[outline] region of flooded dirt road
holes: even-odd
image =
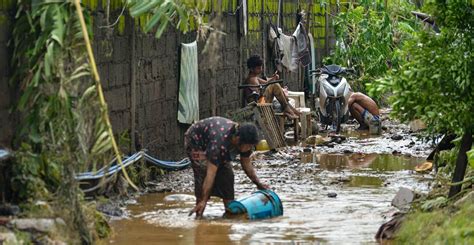
[[[378,137],[349,137],[337,146],[321,147],[295,146],[276,153],[269,152],[256,154],[255,164],[259,178],[270,185],[283,201],[284,212],[283,216],[271,219],[251,221],[244,218],[228,219],[223,218],[224,208],[220,200],[214,198],[208,203],[203,220],[197,220],[186,215],[194,205],[192,171],[189,169],[164,176],[157,187],[171,192],[145,194],[126,207],[127,217],[118,219],[112,222],[115,233],[109,244],[205,244],[294,242],[311,243],[316,242],[339,244],[359,244],[375,243],[374,235],[381,224],[389,219],[397,209],[391,206],[391,201],[400,187],[406,187],[423,193],[428,190],[431,175],[414,173],[413,168],[423,161],[430,149],[429,145],[407,134],[404,139],[393,140],[388,133]],[[237,199],[250,194],[257,189],[244,174],[238,163],[234,163]],[[335,198],[328,197],[328,193],[337,193]],[[406,145],[412,151],[403,152]]]

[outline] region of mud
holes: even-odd
[[[408,130],[408,126],[384,123],[386,129],[381,136],[374,136],[351,130],[356,125],[346,125],[345,140],[330,146],[299,145],[287,148],[278,152],[259,152],[254,155],[254,165],[261,180],[269,184],[282,200],[284,208],[284,215],[276,218],[257,221],[223,218],[224,209],[221,200],[212,198],[205,211],[204,219],[197,220],[187,215],[194,205],[192,171],[189,169],[168,174],[160,178],[158,187],[172,192],[153,193],[141,196],[134,204],[128,205],[125,217],[111,222],[116,233],[108,243],[115,244],[182,244],[237,243],[308,242],[348,243],[355,244],[375,243],[374,237],[380,225],[388,220],[397,209],[391,206],[391,202],[400,187],[405,187],[418,192],[427,192],[432,175],[428,174],[417,174],[413,170],[416,165],[424,161],[432,146]],[[257,189],[246,176],[238,163],[234,163],[236,198],[244,197]],[[401,139],[392,139],[393,134],[402,135]]]

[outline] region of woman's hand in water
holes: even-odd
[[[263,190],[270,189],[270,186],[267,184],[265,184],[260,182],[256,184],[256,185],[259,190]]]
[[[195,207],[189,212],[189,216],[190,216],[194,213],[196,213],[196,218],[202,218],[203,213],[205,209],[207,202],[205,201],[199,201],[201,202],[197,203]]]

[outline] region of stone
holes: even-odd
[[[392,201],[391,204],[396,207],[400,209],[403,209],[409,206],[410,203],[414,200],[415,196],[414,192],[411,190],[407,188],[401,187]]]
[[[403,136],[402,135],[394,134],[396,135],[392,135],[391,138],[393,140],[397,141],[403,139]]]
[[[13,232],[8,231],[6,232],[0,232],[0,244],[6,244],[4,245],[11,244],[20,244],[15,235]]]
[[[315,145],[324,145],[330,143],[332,140],[332,138],[328,137],[324,137],[320,135],[312,135],[306,139],[306,144]]]
[[[414,120],[410,122],[409,123],[410,131],[416,132],[419,131],[426,129],[426,124],[422,121],[418,119],[417,119],[415,120]]]
[[[333,192],[329,192],[327,195],[328,197],[333,198],[337,197],[337,193]]]
[[[56,221],[53,219],[35,219],[26,218],[22,219],[15,219],[13,220],[8,223],[17,229],[22,230],[33,230],[41,232],[48,233],[52,232],[57,229],[56,225]]]

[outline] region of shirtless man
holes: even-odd
[[[277,83],[267,86],[264,92],[264,96],[266,103],[271,103],[276,96],[281,105],[284,113],[288,117],[293,119],[298,118],[301,113],[290,105],[282,87]],[[249,72],[244,84],[256,85],[265,84],[271,81],[278,80],[279,76],[276,71],[271,77],[265,79],[259,78],[263,71],[263,60],[257,55],[252,55],[247,61],[247,65]],[[253,100],[251,95],[258,92],[258,88],[247,88],[243,91],[248,104]]]
[[[348,101],[349,110],[352,116],[358,121],[360,125],[359,130],[366,130],[369,128],[369,124],[368,120],[374,116],[379,117],[380,115],[379,109],[377,105],[373,99],[366,95],[360,92],[356,92],[351,94]]]

